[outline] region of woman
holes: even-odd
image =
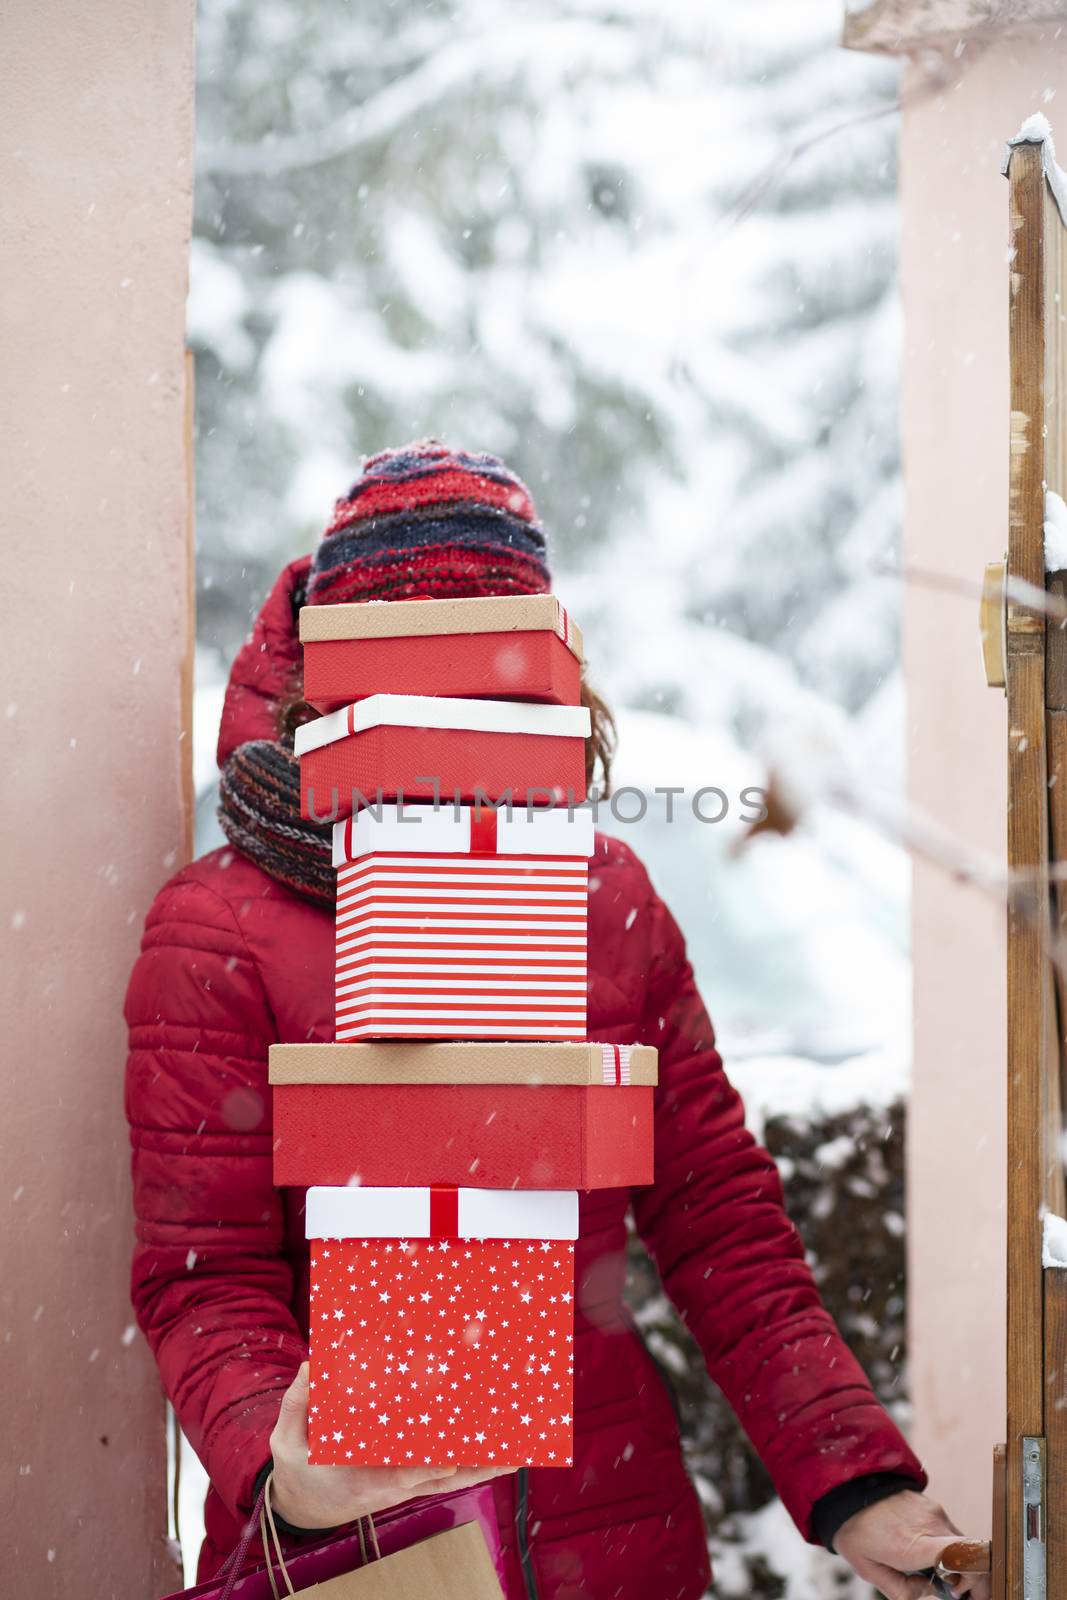
[[[419,1495],[458,1487],[457,1476],[419,1483],[406,1474],[306,1464],[308,1255],[303,1236],[303,1193],[273,1189],[267,1051],[271,1042],[332,1039],[333,889],[328,828],[301,821],[291,728],[300,717],[297,615],[301,604],[546,591],[545,539],[525,486],[493,456],[453,453],[431,440],[374,457],[339,506],[313,559],[294,562],[281,574],[233,668],[220,730],[221,822],[230,842],[172,878],[151,910],[126,1001],[131,1044],[127,1082],[138,1234],[133,1270],[133,1301],[179,1419],[211,1476],[200,1574],[209,1575],[230,1551],[272,1460],[275,1505],[295,1537]],[[628,1208],[672,1299],[703,1349],[710,1373],[735,1408],[804,1536],[834,1545],[892,1600],[930,1593],[924,1580],[901,1575],[930,1567],[955,1530],[922,1492],[925,1476],[821,1306],[771,1160],[744,1129],[742,1105],[725,1076],[678,928],[628,846],[599,834],[590,870],[589,1037],[659,1047],[653,1186],[582,1195],[575,1333],[575,1463],[572,1469],[508,1473],[492,1483],[508,1568],[508,1600],[697,1600],[709,1578],[702,1514],[684,1469],[672,1401],[622,1301]],[[591,696],[597,747],[604,751],[605,714]]]

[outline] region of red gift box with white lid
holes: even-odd
[[[589,1043],[390,1042],[375,1044],[278,1044],[270,1047],[269,1076],[273,1091],[273,1178],[278,1187],[359,1182],[368,1185],[471,1184],[498,1189],[586,1189],[642,1186],[653,1182],[653,1099],[659,1071],[654,1047]]]
[[[312,1188],[307,1195],[306,1232],[311,1244],[309,1461],[313,1464],[460,1466],[564,1466],[572,1463],[574,1241],[578,1230],[577,1195],[563,1191],[506,1193],[473,1189]]]
[[[586,1024],[587,859],[595,845],[589,812],[571,809],[497,811],[489,807],[383,806],[359,813],[334,827],[333,858],[338,870],[336,917],[336,1038],[585,1038]]]
[[[322,713],[332,712],[359,698],[382,692],[485,698],[506,698],[574,705],[579,703],[583,648],[582,633],[555,596],[544,594],[398,601],[377,601],[303,607],[298,625],[304,650],[304,698]]]
[[[315,821],[336,820],[376,800],[497,801],[509,797],[519,804],[580,804],[585,794],[585,740],[590,732],[590,714],[586,707],[535,704],[524,701],[376,694],[297,728],[294,749],[300,761],[302,815]]]

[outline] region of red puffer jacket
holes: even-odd
[[[742,1107],[723,1070],[679,931],[631,850],[599,835],[590,876],[589,1036],[602,1041],[655,1043],[661,1055],[655,1122],[655,1185],[644,1190],[596,1192],[582,1196],[575,1340],[575,1466],[498,1480],[494,1487],[509,1567],[508,1599],[697,1600],[709,1579],[702,1515],[683,1466],[672,1401],[622,1301],[628,1207],[674,1302],[702,1347],[711,1373],[742,1420],[802,1532],[819,1497],[855,1476],[878,1471],[922,1474],[819,1302],[771,1160],[744,1129]],[[232,1546],[268,1448],[280,1397],[307,1351],[308,1253],[303,1237],[303,1193],[273,1188],[267,1054],[271,1042],[332,1039],[332,919],[228,848],[184,869],[161,891],[149,915],[127,998],[130,1050],[127,1084],[137,1222],[132,1298],[178,1416],[211,1477],[201,1574],[211,1573]],[[291,598],[298,562],[282,575],[234,666],[220,736],[220,759],[242,740],[273,736],[273,706],[299,659]]]

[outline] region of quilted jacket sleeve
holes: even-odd
[[[650,889],[647,934],[650,972],[644,1039],[661,1051],[655,1118],[655,1184],[634,1194],[635,1220],[671,1298],[701,1346],[711,1375],[740,1419],[803,1535],[813,1539],[812,1508],[828,1492],[869,1473],[892,1472],[925,1483],[922,1467],[881,1405],[820,1301],[798,1234],[788,1219],[775,1164],[744,1127],[744,1107],[725,1074],[678,927],[666,908]]]
[[[270,1100],[267,1082],[267,1050],[275,1031],[264,991],[233,911],[225,900],[196,880],[180,877],[161,892],[150,914],[125,1001],[130,1040],[125,1103],[130,1126],[137,1238],[132,1271],[132,1302],[179,1420],[226,1504],[237,1514],[249,1511],[255,1477],[269,1456],[269,1437],[283,1393],[306,1351],[290,1309],[291,1273],[282,1252],[283,1218],[280,1193],[272,1185]]]

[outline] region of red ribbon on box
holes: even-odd
[[[496,855],[498,851],[497,812],[495,807],[479,804],[474,805],[471,811],[470,836],[470,849],[472,854],[483,854]]]
[[[458,1201],[458,1189],[454,1187],[431,1186],[430,1191],[430,1215],[429,1236],[435,1239],[459,1238]]]
[[[470,810],[470,839],[469,850],[471,854],[498,855],[497,809],[493,806],[477,803]],[[344,842],[346,856],[351,860],[354,856],[354,816],[350,815],[344,821]]]

